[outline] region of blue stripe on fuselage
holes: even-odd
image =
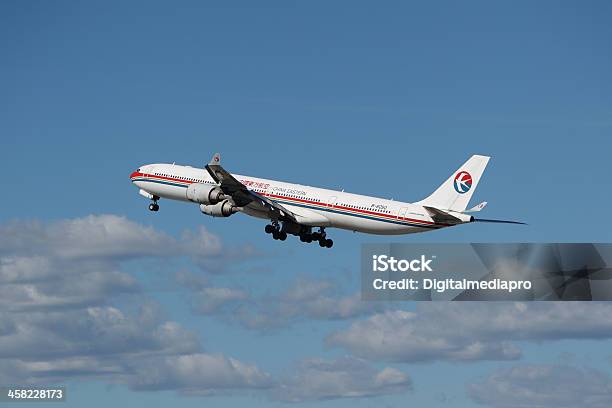
[[[174,186],[179,187],[187,188],[187,185],[175,183],[173,182],[163,180],[149,179],[134,179],[133,181],[149,182],[161,184]]]

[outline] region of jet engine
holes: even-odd
[[[215,217],[228,217],[233,214],[239,211],[238,207],[234,206],[228,199],[225,200],[213,205],[207,205],[201,204],[200,207],[201,212],[207,215]]]
[[[216,204],[225,199],[225,195],[218,186],[213,185],[209,185],[201,183],[194,183],[189,186],[186,191],[186,198],[190,201],[195,202],[201,204],[212,205]]]

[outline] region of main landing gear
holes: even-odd
[[[273,221],[273,222],[265,227],[265,232],[268,234],[272,234],[273,239],[283,241],[287,239],[287,234],[286,232],[281,230],[279,223],[277,221]]]
[[[155,196],[153,197],[153,201],[149,206],[149,210],[153,212],[157,212],[159,210],[159,206],[157,203],[159,197]]]
[[[289,230],[294,235],[298,235],[301,242],[310,243],[314,241],[318,242],[320,247],[332,248],[333,244],[333,240],[326,238],[326,233],[323,227],[319,228],[319,231],[315,232],[311,232],[311,227],[303,228],[299,233]],[[266,225],[265,230],[266,234],[272,234],[273,239],[284,241],[288,235],[284,228],[281,228],[277,221],[274,221],[270,224]]]
[[[310,238],[312,240],[310,241],[303,241],[306,242],[318,241],[320,247],[332,248],[333,244],[333,240],[328,238],[326,238],[326,233],[323,227],[320,227],[318,232],[314,232],[306,236],[306,239]],[[307,236],[310,235],[310,237]]]

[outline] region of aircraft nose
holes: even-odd
[[[138,171],[135,171],[131,173],[130,178],[133,181],[135,177],[136,177],[140,174],[139,173]]]

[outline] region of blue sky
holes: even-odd
[[[410,377],[400,385],[371,389],[371,379],[352,379],[351,387],[376,396],[348,399],[330,394],[300,403],[306,406],[434,405],[474,407],[480,394],[469,385],[484,379],[512,378],[505,370],[528,370],[537,365],[592,370],[608,375],[612,329],[597,327],[593,335],[539,336],[524,327],[524,337],[511,340],[523,351],[519,360],[384,361],[359,357],[353,348],[330,344],[329,337],[386,312],[357,305],[349,316],[310,312],[302,296],[288,300],[304,310],[282,315],[283,295],[291,288],[311,288],[315,301],[349,300],[358,290],[359,246],[366,242],[388,242],[390,238],[331,231],[336,246],[330,252],[289,239],[281,244],[263,233],[264,222],[239,215],[226,219],[207,219],[195,206],[161,201],[161,212],[152,214],[127,177],[140,164],[163,161],[202,166],[216,150],[222,153],[225,167],[233,172],[410,201],[426,196],[473,153],[493,156],[472,203],[488,200],[485,217],[525,220],[529,226],[475,225],[392,239],[398,242],[607,242],[610,236],[605,215],[612,198],[609,186],[612,119],[611,5],[607,2],[389,2],[383,7],[372,2],[291,2],[235,2],[227,6],[189,2],[152,2],[3,2],[0,6],[0,133],[2,139],[0,169],[4,177],[0,223],[4,236],[0,254],[6,262],[34,257],[50,263],[48,279],[61,279],[56,286],[21,280],[63,301],[72,290],[85,295],[65,313],[90,313],[94,307],[128,314],[145,304],[158,311],[158,324],[171,321],[196,338],[204,353],[234,358],[270,375],[227,382],[211,396],[185,396],[185,384],[158,381],[158,390],[143,390],[127,372],[149,366],[139,360],[118,375],[63,370],[70,395],[69,406],[105,406],[114,401],[184,406],[206,403],[227,407],[281,405],[275,392],[289,389],[300,395],[291,378],[317,371],[304,359],[323,359],[337,370],[360,363],[360,371],[377,373],[388,367]],[[89,343],[92,354],[64,353],[83,367],[117,363],[101,357],[104,351]],[[214,290],[230,297],[218,307],[197,304]],[[98,286],[93,264],[117,273]],[[88,254],[65,258],[60,252],[76,245]],[[239,311],[269,318],[259,328]],[[74,269],[74,280],[62,287],[62,271]],[[419,309],[409,303],[392,305],[389,312]],[[18,312],[7,303],[1,310],[11,322]],[[23,363],[28,351],[15,349],[10,357]],[[62,314],[44,302],[41,313]],[[125,243],[125,253],[103,238]],[[36,329],[39,316],[28,315]],[[87,288],[69,286],[81,281]]]

